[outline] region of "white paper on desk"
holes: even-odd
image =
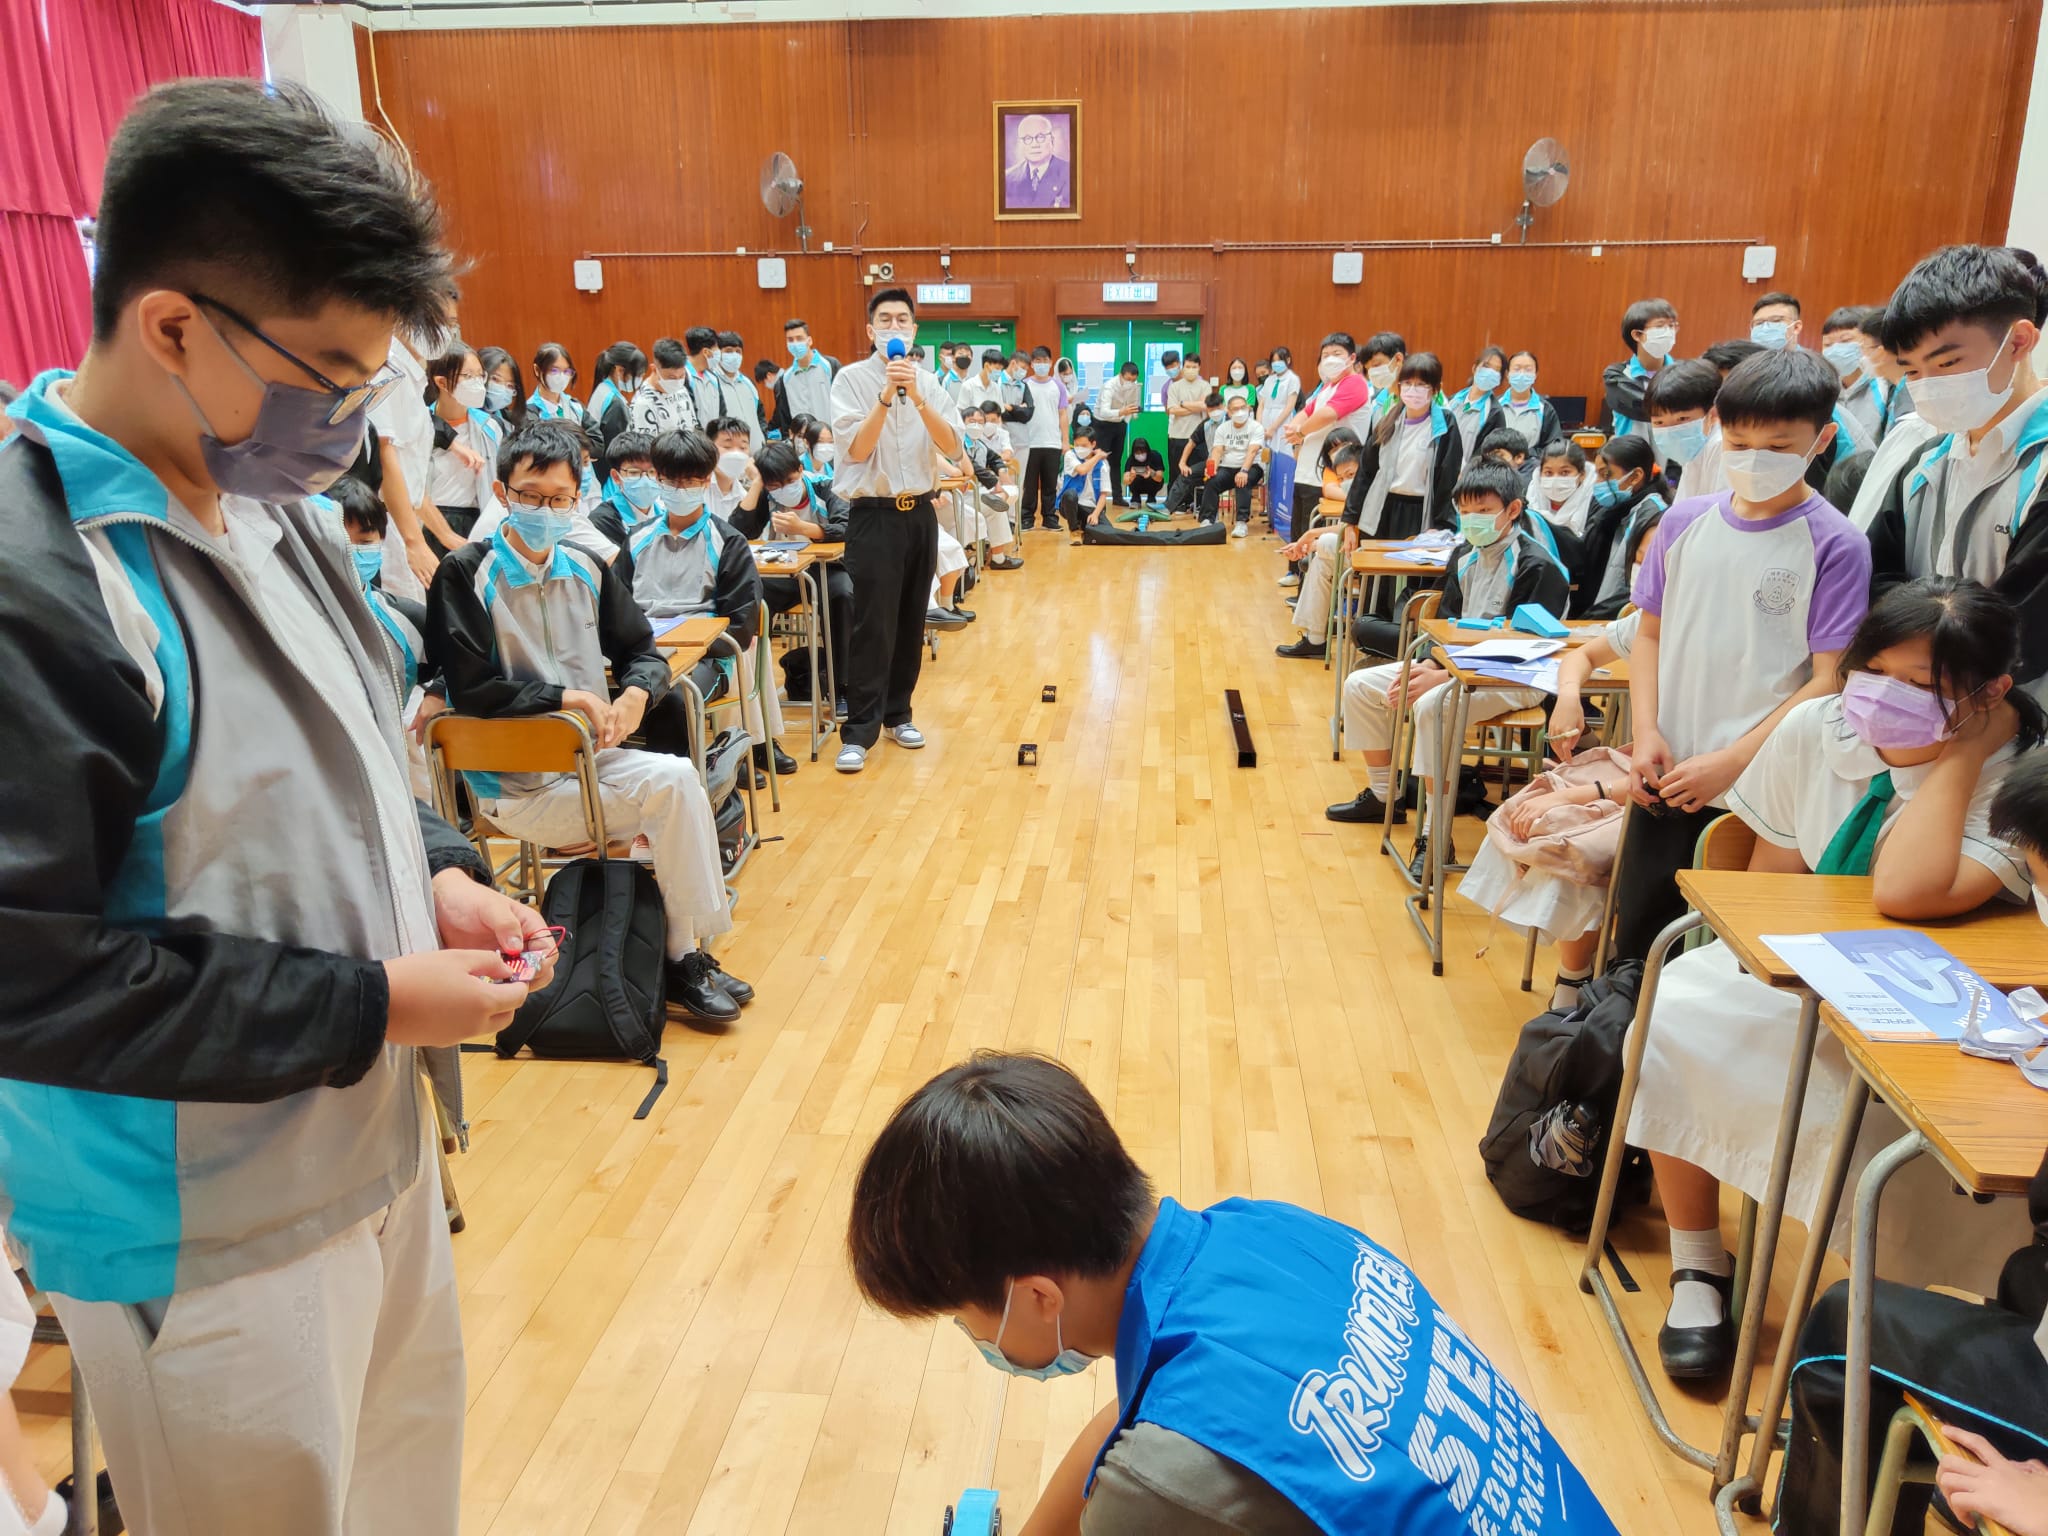
[[[1555,694],[1558,688],[1560,664],[1555,657],[1528,663],[1487,663],[1484,668],[1484,675],[1489,682],[1501,682],[1529,688],[1549,694]]]
[[[1923,932],[1906,928],[1759,936],[1804,981],[1869,1038],[1894,1041],[1958,1040],[1973,1026],[1981,1030],[1995,1020],[2002,1025],[2013,1016],[2001,993]]]
[[[1384,551],[1384,558],[1394,562],[1441,568],[1447,566],[1449,551],[1445,549],[1412,548]]]
[[[653,637],[658,640],[686,622],[690,615],[676,615],[663,618],[651,618],[649,622]]]
[[[1449,647],[1450,655],[1462,664],[1475,669],[1482,664],[1526,665],[1554,655],[1564,649],[1564,641],[1553,639],[1515,636]]]
[[[1421,549],[1432,548],[1443,549],[1446,553],[1458,542],[1458,536],[1448,529],[1427,529],[1409,541],[1409,547]]]

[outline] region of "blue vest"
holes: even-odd
[[[1509,1536],[1620,1536],[1580,1475],[1550,1440],[1533,1410],[1436,1305],[1409,1268],[1353,1229],[1288,1204],[1232,1199],[1195,1213],[1166,1198],[1127,1289],[1116,1349],[1121,1431],[1142,1420],[1174,1431],[1256,1473],[1332,1536],[1446,1536],[1465,1531]]]

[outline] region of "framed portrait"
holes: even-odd
[[[999,220],[1046,220],[1081,218],[1080,101],[999,101],[994,103],[995,191],[995,218]]]

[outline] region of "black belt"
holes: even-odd
[[[901,493],[890,496],[858,496],[850,499],[849,506],[852,511],[877,510],[911,511],[921,508],[931,508],[934,503],[934,493],[930,491],[915,493]]]

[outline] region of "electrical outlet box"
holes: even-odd
[[[574,288],[578,291],[595,293],[603,289],[602,261],[591,259],[574,260],[572,267],[572,277]]]
[[[757,284],[762,290],[783,289],[787,287],[786,261],[779,257],[763,257],[757,259]]]
[[[1332,282],[1341,285],[1355,285],[1362,282],[1363,256],[1359,251],[1339,251],[1332,254]]]

